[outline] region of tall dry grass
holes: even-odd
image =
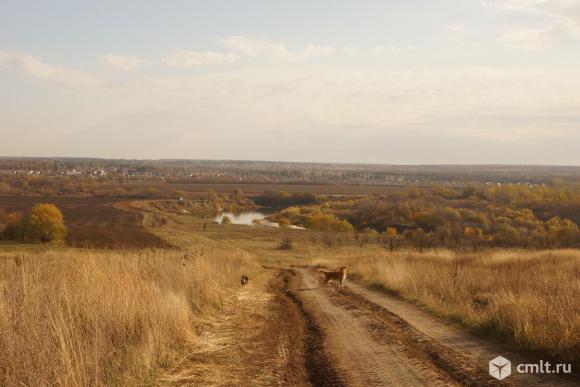
[[[252,273],[257,267],[245,253],[212,251],[184,256],[185,252],[171,251],[112,252],[65,249],[57,251],[13,253],[0,251],[0,386],[41,385],[83,386],[94,385],[134,385],[148,382],[159,368],[175,359],[196,336],[196,329],[222,307],[226,297],[237,287],[241,272]]]
[[[420,254],[408,251],[392,253],[339,254],[316,260],[314,264],[337,266],[347,261],[352,273],[405,298],[417,301],[433,311],[463,323],[477,330],[510,339],[520,347],[541,351],[562,359],[576,362],[580,361],[580,250],[543,251],[539,252],[498,250],[478,253],[457,253],[449,251],[433,251]]]

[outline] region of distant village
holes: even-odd
[[[507,183],[527,185],[532,186],[550,184],[559,179],[566,181],[580,181],[580,167],[504,166],[408,166],[361,164],[290,163],[286,162],[188,160],[114,160],[58,159],[27,159],[0,158],[0,180],[2,176],[25,177],[64,177],[102,181],[162,181],[174,183],[257,183],[280,184],[368,184],[401,186],[406,185],[452,185],[472,183],[501,185]]]

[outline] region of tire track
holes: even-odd
[[[313,350],[325,353],[329,361],[336,367],[338,382],[352,386],[378,386],[387,385],[410,386],[449,386],[460,384],[445,372],[431,363],[421,358],[414,357],[415,353],[409,351],[405,348],[406,343],[398,338],[398,332],[388,330],[388,327],[381,328],[383,324],[375,319],[366,311],[358,307],[345,297],[327,288],[322,287],[308,270],[298,268],[296,277],[292,284],[290,293],[300,302],[305,313],[323,334],[323,339],[320,347]],[[307,369],[312,367],[307,358]]]

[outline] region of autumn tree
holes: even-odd
[[[400,244],[401,238],[396,228],[392,227],[388,227],[385,231],[382,237],[381,241],[381,245],[386,248],[388,248],[392,252],[399,248]]]
[[[475,251],[476,251],[483,247],[485,239],[482,230],[477,227],[466,226],[463,233],[465,242]]]
[[[26,218],[24,224],[24,240],[32,242],[40,242],[44,243],[52,241],[62,240],[66,237],[67,231],[64,223],[64,219],[62,213],[54,204],[46,203],[38,203],[33,206],[31,211]]]
[[[404,234],[405,238],[412,244],[419,253],[423,252],[427,246],[428,239],[427,235],[423,229],[419,228],[414,230],[406,230]]]
[[[378,234],[376,230],[374,229],[366,228],[357,232],[355,235],[355,239],[358,245],[362,248],[366,246],[372,239],[376,239]]]

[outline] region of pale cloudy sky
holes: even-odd
[[[121,158],[186,158],[399,163],[520,163],[580,165],[580,0],[403,0],[381,1],[357,0],[228,1],[150,0],[50,1],[0,0],[0,156],[75,156]]]

